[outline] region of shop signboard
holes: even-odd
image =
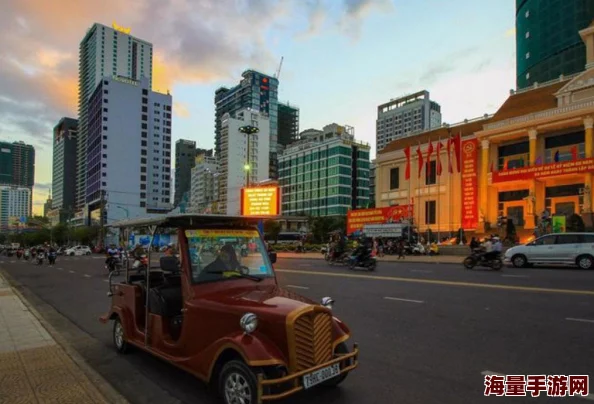
[[[402,205],[378,208],[351,210],[347,212],[347,234],[349,235],[357,232],[361,233],[365,225],[395,223],[412,216],[413,208],[413,204],[408,205]]]

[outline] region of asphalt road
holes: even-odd
[[[434,403],[457,404],[493,401],[502,403],[553,402],[552,398],[484,398],[484,373],[517,374],[587,374],[594,378],[594,272],[569,269],[505,269],[499,273],[482,270],[466,271],[459,265],[381,262],[374,273],[354,272],[342,267],[329,267],[321,260],[281,259],[275,265],[281,285],[316,300],[328,295],[336,299],[335,312],[353,330],[353,340],[361,345],[360,367],[336,390],[316,389],[283,402],[288,404]],[[59,258],[55,267],[39,266],[0,256],[0,266],[14,281],[23,286],[21,290],[40,312],[73,346],[89,363],[132,403],[216,403],[214,397],[204,385],[185,373],[138,350],[128,355],[118,356],[112,347],[110,326],[100,324],[97,318],[108,309],[107,286],[102,257]],[[562,401],[581,403],[594,402],[593,395],[589,399],[567,398]]]

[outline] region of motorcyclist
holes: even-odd
[[[346,244],[343,236],[338,234],[337,239],[336,244],[335,244],[333,256],[333,260],[338,260],[343,253],[344,253],[346,248]]]
[[[48,257],[49,263],[50,265],[54,265],[55,263],[57,253],[55,248],[53,246],[49,246],[48,251]]]
[[[356,259],[357,264],[359,264],[363,262],[371,255],[372,249],[372,243],[367,240],[363,239],[362,239],[353,253],[353,256],[357,258]]]
[[[496,258],[500,256],[502,252],[502,243],[499,237],[495,236],[497,237],[494,237],[493,251],[495,254],[494,253],[494,258]]]
[[[141,244],[136,244],[136,245],[132,253],[133,257],[137,260],[140,260],[143,255],[145,255],[145,251],[142,246]]]
[[[493,240],[489,237],[488,236],[483,244],[483,247],[484,251],[483,256],[484,260],[489,261],[493,260],[497,255],[493,248]]]
[[[111,244],[109,248],[107,250],[107,257],[105,263],[108,266],[110,266],[114,259],[119,255],[119,251],[118,250],[115,246],[114,244]]]

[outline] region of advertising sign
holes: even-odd
[[[461,147],[462,155],[462,169],[461,178],[462,184],[461,188],[462,192],[462,211],[461,215],[462,219],[462,228],[465,230],[476,229],[478,222],[478,189],[477,185],[478,155],[477,151],[478,147],[478,139],[471,139],[469,140],[464,140]]]
[[[565,233],[566,231],[566,217],[564,216],[558,215],[560,216],[553,216],[552,219],[552,229],[553,233]]]
[[[266,187],[259,187],[241,188],[241,216],[274,216],[279,215],[279,187],[268,186]]]
[[[400,220],[412,216],[413,208],[413,204],[408,205],[403,205],[379,208],[352,210],[347,213],[347,234],[351,234],[357,231],[362,231],[365,225],[374,224],[381,224],[398,222]]]
[[[492,173],[492,183],[497,183],[511,181],[532,180],[530,179],[541,178],[570,174],[577,174],[594,171],[594,158],[589,158],[573,161],[561,162],[521,168],[504,170]]]

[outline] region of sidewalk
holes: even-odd
[[[378,261],[393,262],[423,263],[444,264],[461,264],[465,257],[459,256],[440,255],[434,256],[420,256],[408,255],[403,259],[399,260],[397,255],[386,255],[382,257],[378,257]],[[324,255],[320,253],[302,253],[278,252],[276,257],[284,259],[309,259],[324,260]]]
[[[25,305],[18,292],[14,290],[0,274],[0,403],[6,404],[43,403],[110,404],[92,381],[85,375],[90,370],[81,368],[54,339],[42,325],[34,313],[34,309],[30,309]]]

